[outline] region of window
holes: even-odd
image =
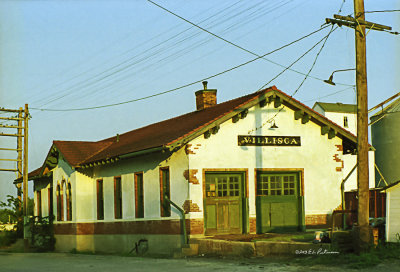
[[[40,190],[36,192],[37,200],[37,216],[40,217],[42,216],[42,207],[41,203],[42,201],[41,196],[41,192]]]
[[[67,200],[68,202],[67,195],[67,191],[65,179],[62,183],[62,188],[61,186],[62,192],[62,196],[61,201],[62,199],[61,215],[61,219],[62,221],[66,220],[66,217],[68,213],[68,209]]]
[[[51,221],[52,219],[53,221],[53,187],[50,187],[48,190],[48,213]]]
[[[348,117],[346,116],[344,116],[344,127],[347,128],[348,126]]]
[[[104,200],[103,185],[103,181],[102,179],[98,179],[97,182],[97,219],[99,220],[103,220],[104,218]]]
[[[122,217],[122,194],[121,181],[121,177],[115,177],[114,180],[114,211],[115,219],[121,219]]]
[[[206,176],[206,197],[230,197],[241,196],[241,175],[232,173],[228,174],[213,174],[211,173]]]
[[[171,207],[169,201],[165,200],[167,196],[169,200],[170,198],[170,178],[169,169],[170,168],[166,167],[164,168],[160,168],[160,201],[161,217],[170,217],[171,215]]]
[[[62,221],[62,208],[61,189],[59,184],[58,183],[56,188],[57,205],[57,221]]]
[[[136,173],[135,176],[135,217],[138,218],[144,218],[144,200],[143,177],[143,173]]]
[[[67,190],[67,220],[70,221],[72,220],[72,192],[71,183],[68,183]]]
[[[275,196],[292,195],[296,195],[296,187],[297,189],[296,183],[297,179],[296,178],[296,174],[274,174],[258,173],[257,178],[257,196]]]

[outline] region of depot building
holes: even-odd
[[[149,252],[159,253],[181,247],[184,227],[189,238],[225,234],[262,233],[272,231],[300,231],[311,228],[328,227],[333,210],[340,209],[341,201],[340,184],[345,175],[353,165],[345,165],[342,160],[356,149],[356,136],[320,114],[279,90],[275,86],[221,103],[217,103],[217,90],[204,88],[196,92],[196,109],[192,112],[111,137],[92,142],[74,141],[54,141],[42,166],[29,174],[34,183],[35,201],[35,214],[41,216],[54,215],[55,250],[62,251],[76,250],[102,252],[128,252],[138,240],[147,239]],[[185,224],[180,223],[184,217]]]

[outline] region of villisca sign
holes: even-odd
[[[301,141],[300,136],[249,136],[239,135],[238,138],[238,145],[241,146],[301,146]]]

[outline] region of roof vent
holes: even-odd
[[[216,105],[217,103],[216,95],[217,91],[216,89],[207,89],[207,84],[208,84],[207,80],[202,82],[203,86],[203,90],[200,90],[195,93],[196,97],[196,109],[198,110],[202,110]]]

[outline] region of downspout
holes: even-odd
[[[184,245],[187,245],[188,243],[188,238],[186,228],[185,217],[185,213],[183,209],[181,208],[175,203],[171,200],[169,198],[166,194],[164,197],[164,198],[181,213],[181,222],[184,239]]]
[[[345,178],[345,179],[342,180],[341,185],[341,198],[342,210],[344,210],[346,209],[345,205],[344,194],[345,186],[344,188],[345,183],[357,167],[357,164],[356,164]],[[343,216],[343,229],[345,229],[346,225],[345,217],[346,217],[344,213]]]

